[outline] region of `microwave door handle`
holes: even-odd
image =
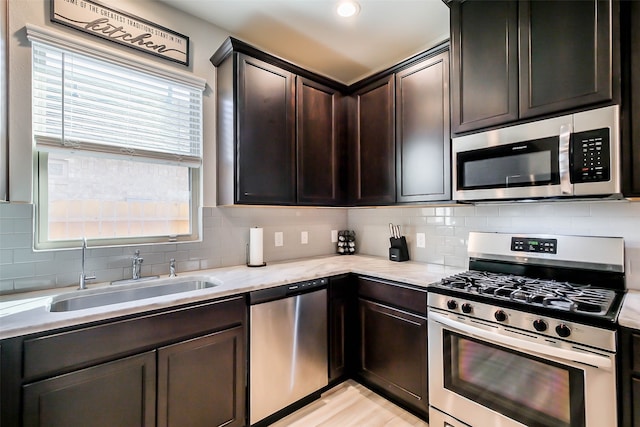
[[[565,124],[560,127],[559,144],[559,155],[558,159],[559,163],[560,183],[561,195],[573,195],[573,185],[570,178],[570,143],[572,131],[572,124]]]
[[[505,345],[520,351],[533,353],[562,360],[571,361],[599,368],[608,369],[612,369],[612,361],[606,357],[563,349],[540,344],[500,334],[499,336],[492,332],[488,331],[469,325],[457,322],[441,314],[429,311],[428,316],[429,320],[435,321],[449,328],[490,342],[497,345]]]

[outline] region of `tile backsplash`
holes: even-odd
[[[459,205],[447,207],[423,207],[354,208],[348,210],[348,225],[356,231],[359,253],[388,257],[389,223],[399,225],[408,242],[410,256],[412,260],[466,268],[468,264],[467,251],[467,240],[469,231],[479,231],[517,233],[560,234],[623,237],[625,241],[627,288],[640,289],[640,204],[626,201],[596,201],[586,202],[578,201],[562,202],[549,202],[467,205]],[[425,248],[418,248],[416,244],[416,233],[425,233]]]
[[[331,242],[331,230],[345,229],[347,225],[347,209],[337,208],[224,207],[203,208],[203,242],[128,246],[124,247],[92,248],[90,240],[85,267],[87,273],[95,273],[99,282],[118,280],[131,277],[131,258],[135,250],[139,249],[144,260],[142,268],[142,275],[168,275],[170,258],[176,259],[177,273],[241,264],[245,263],[250,227],[264,227],[264,260],[269,262],[335,253],[335,244]],[[0,293],[9,293],[48,288],[69,286],[77,283],[81,265],[80,249],[45,251],[33,251],[33,206],[29,204],[0,204]],[[283,232],[284,245],[279,248],[274,246],[274,232]],[[308,244],[301,244],[300,236],[302,231],[308,232]]]
[[[96,273],[99,281],[111,281],[130,277],[130,260],[135,249],[140,249],[143,259],[143,275],[167,274],[169,258],[176,258],[178,272],[199,270],[245,263],[250,227],[259,226],[264,228],[264,260],[270,262],[335,253],[335,243],[330,242],[331,230],[352,229],[356,231],[357,253],[387,257],[389,244],[389,223],[398,224],[407,239],[412,260],[466,268],[467,263],[466,246],[469,231],[483,231],[617,236],[625,238],[627,288],[640,289],[640,203],[623,201],[574,202],[492,204],[478,205],[354,208],[240,207],[208,207],[203,209],[203,241],[194,243],[165,244],[107,248],[88,248],[86,272]],[[9,293],[77,284],[80,267],[80,250],[33,251],[33,207],[29,204],[0,204],[0,293]],[[283,232],[285,245],[275,248],[273,234],[278,231]],[[417,248],[416,233],[424,233],[426,240],[425,248]],[[301,231],[308,231],[308,244],[301,244]]]

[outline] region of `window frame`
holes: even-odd
[[[201,199],[201,178],[202,174],[200,168],[189,167],[190,183],[190,212],[189,217],[191,228],[191,234],[146,236],[103,238],[87,237],[88,241],[92,242],[92,246],[108,247],[153,244],[194,242],[201,241],[202,230]],[[78,246],[79,239],[61,240],[48,240],[48,152],[35,151],[36,187],[36,193],[37,197],[34,217],[35,227],[35,249],[44,250],[51,249],[74,248]]]
[[[30,40],[68,51],[136,70],[143,73],[197,87],[204,91],[207,81],[197,76],[175,71],[166,67],[125,55],[121,52],[82,40],[48,29],[27,24],[27,33]],[[203,166],[201,161],[199,166],[195,167],[192,163],[182,165],[189,170],[190,204],[189,222],[191,230],[190,234],[99,238],[88,237],[94,246],[107,247],[119,246],[189,242],[202,241],[202,215],[203,195],[202,190]],[[48,214],[48,151],[36,149],[36,137],[32,131],[33,157],[33,185],[35,210],[34,217],[34,249],[39,250],[74,248],[78,246],[79,239],[59,240],[48,240],[49,219]],[[200,159],[204,148],[203,128],[200,130]],[[144,161],[146,157],[143,155],[132,157],[133,161]],[[204,103],[202,98],[200,123],[203,127],[202,119]],[[106,152],[106,156],[112,158],[122,157]],[[99,153],[88,151],[88,155],[94,155]]]

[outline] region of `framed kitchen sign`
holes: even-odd
[[[138,17],[104,5],[94,0],[50,0],[51,12],[50,17],[52,21],[113,42],[181,64],[189,66],[189,38],[181,34]]]

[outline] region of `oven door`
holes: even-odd
[[[615,355],[579,348],[564,342],[550,344],[548,338],[536,343],[539,338],[526,332],[436,310],[429,308],[429,395],[434,417],[429,424],[433,427],[458,426],[449,420],[438,425],[438,420],[443,419],[441,412],[462,422],[458,425],[475,427],[494,426],[508,427],[517,426],[597,427],[615,426],[617,422],[616,403]]]

